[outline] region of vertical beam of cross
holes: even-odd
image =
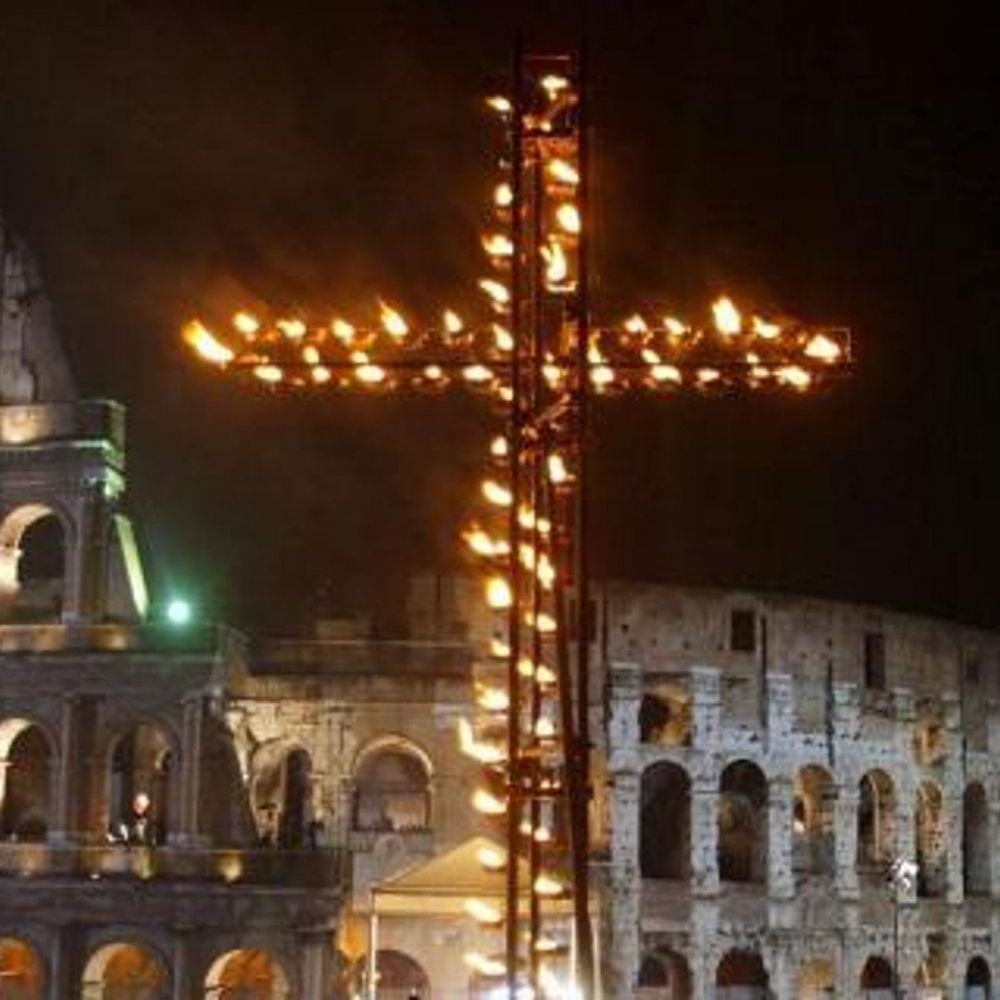
[[[588,413],[598,397],[627,391],[721,393],[752,389],[799,394],[849,369],[848,331],[755,315],[746,319],[726,296],[713,303],[711,324],[686,323],[670,315],[652,323],[636,312],[617,327],[591,324],[587,247],[590,198],[586,90],[581,56],[525,54],[516,46],[509,94],[487,101],[505,122],[506,140],[493,200],[493,224],[482,240],[493,273],[479,282],[488,308],[471,326],[447,308],[436,325],[414,330],[398,309],[380,301],[376,324],[355,324],[340,316],[256,315],[240,310],[221,326],[195,319],[185,327],[185,339],[208,362],[276,389],[438,393],[454,385],[482,394],[503,412],[503,432],[490,443],[490,464],[500,475],[483,481],[483,497],[492,506],[463,533],[468,545],[487,564],[486,597],[498,629],[475,680],[481,715],[460,729],[463,748],[484,765],[484,786],[474,794],[473,804],[501,824],[506,853],[487,852],[483,867],[504,873],[504,909],[480,899],[468,900],[468,912],[491,934],[503,929],[502,953],[471,953],[466,960],[481,982],[502,982],[509,996],[568,996],[555,970],[566,972],[568,911],[578,996],[590,1000],[596,988],[589,896],[589,645],[593,623],[588,597],[587,498]]]

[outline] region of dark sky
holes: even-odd
[[[189,592],[209,616],[290,633],[317,611],[389,603],[409,569],[454,564],[455,530],[473,492],[488,422],[474,402],[278,399],[214,378],[184,356],[176,329],[191,311],[249,288],[282,302],[333,303],[347,310],[380,292],[414,307],[463,300],[480,272],[476,241],[497,140],[478,98],[506,73],[515,5],[452,2],[283,4],[256,2],[0,3],[0,205],[38,251],[73,366],[85,394],[119,397],[130,407],[132,505],[157,593]],[[612,321],[641,304],[700,307],[723,288],[819,321],[844,322],[856,330],[858,377],[823,398],[792,401],[613,401],[602,408],[597,438],[595,565],[603,575],[779,589],[867,601],[1000,626],[994,579],[1000,556],[994,403],[1000,371],[996,234],[998,81],[987,23],[903,3],[606,2],[591,6],[596,138],[598,316]],[[532,3],[523,21],[530,42],[549,49],[575,40],[579,21],[574,4]]]

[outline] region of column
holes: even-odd
[[[200,694],[186,698],[183,704],[179,821],[176,834],[170,837],[182,846],[196,846],[200,841],[200,818],[199,814],[201,777],[201,743],[203,715],[203,702]]]
[[[60,708],[59,754],[55,774],[55,790],[51,838],[54,843],[70,843],[78,831],[79,819],[79,795],[87,783],[79,780],[79,732],[80,698],[75,695],[63,698]]]
[[[691,891],[694,896],[716,896],[719,892],[719,879],[717,849],[718,839],[718,779],[713,775],[696,777],[692,782],[691,791]]]
[[[642,878],[639,863],[640,777],[633,771],[615,772],[611,796],[612,821],[611,862],[608,877],[606,901],[608,905],[607,925],[611,940],[605,952],[605,981],[609,996],[630,996],[637,980],[640,959]]]
[[[179,931],[175,935],[172,962],[172,1000],[185,1000],[199,994],[199,984],[192,982],[191,942],[189,932]]]
[[[771,898],[788,899],[794,895],[794,881],[792,871],[792,849],[791,836],[792,814],[792,783],[788,776],[780,775],[773,778],[768,784],[767,825],[768,847],[768,893]]]
[[[1000,897],[1000,865],[997,860],[1000,856],[1000,803],[987,785],[987,818],[988,828],[987,835],[990,896],[995,899]]]
[[[49,1000],[65,1000],[79,995],[79,987],[78,978],[82,972],[79,966],[75,928],[71,925],[56,927],[53,931],[53,941],[50,951],[46,982],[46,995]]]
[[[915,793],[912,787],[902,785],[896,789],[895,832],[895,853],[897,857],[916,862],[915,812],[914,807]],[[916,899],[916,882],[909,890],[900,892],[900,903],[904,906],[915,903]],[[901,922],[903,914],[901,910]]]
[[[961,795],[947,794],[946,790],[942,805],[945,822],[945,842],[947,873],[946,899],[951,904],[960,905],[964,899],[963,858],[963,799]]]
[[[331,950],[330,943],[333,931],[326,929],[305,934],[300,937],[301,962],[300,967],[301,989],[301,1000],[326,1000],[332,973]]]
[[[859,884],[857,870],[857,820],[860,796],[856,782],[851,782],[838,785],[837,796],[834,806],[834,839],[836,888],[839,895],[846,899],[856,899],[859,895]]]

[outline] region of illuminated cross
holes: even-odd
[[[743,316],[727,296],[717,299],[705,324],[634,314],[616,327],[594,323],[588,293],[589,204],[586,95],[579,58],[516,54],[510,92],[487,101],[506,126],[492,208],[495,223],[481,240],[492,273],[478,283],[484,298],[474,322],[447,308],[434,325],[415,329],[397,308],[380,301],[376,321],[366,324],[335,316],[260,316],[240,311],[220,325],[197,319],[185,327],[185,339],[209,362],[274,386],[376,392],[440,392],[455,386],[480,393],[498,408],[504,426],[490,444],[491,473],[482,483],[484,512],[464,530],[464,541],[486,563],[485,598],[498,626],[476,678],[478,717],[460,725],[461,746],[484,765],[484,784],[472,797],[475,807],[504,825],[505,852],[481,856],[485,868],[505,871],[505,907],[480,899],[468,900],[467,911],[487,929],[503,930],[504,948],[465,956],[482,983],[500,982],[509,998],[569,995],[554,971],[567,965],[566,913],[571,913],[576,988],[588,1000],[595,994],[588,886],[589,733],[589,570],[586,550],[588,411],[594,398],[626,392],[725,394],[750,389],[798,394],[847,371],[850,334],[842,329],[812,327],[774,314]]]

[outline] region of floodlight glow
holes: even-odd
[[[173,598],[168,604],[166,610],[166,615],[169,622],[176,626],[183,626],[189,624],[192,618],[192,608],[189,602],[180,598]]]

